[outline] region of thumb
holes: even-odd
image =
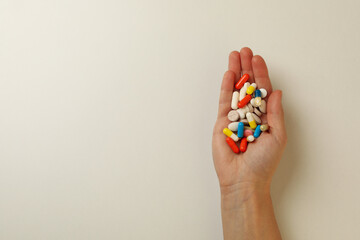
[[[270,94],[268,101],[267,111],[268,111],[267,117],[271,132],[280,143],[285,143],[286,141],[286,131],[285,127],[284,114],[282,104],[282,91],[278,90],[276,90]]]

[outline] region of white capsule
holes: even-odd
[[[260,117],[262,114],[257,108],[254,108],[254,113],[258,116]]]
[[[253,142],[255,139],[256,138],[252,135],[249,135],[247,138],[248,143],[249,142]]]
[[[250,101],[250,103],[253,107],[257,107],[255,104],[255,99],[253,97]]]
[[[247,95],[246,91],[247,89],[250,85],[249,81],[248,83],[247,81],[240,90],[239,97],[239,101],[240,101]]]
[[[257,124],[261,124],[261,118],[255,114],[253,112],[252,115],[254,119]]]
[[[249,108],[249,112],[251,112],[251,114],[254,110],[253,105],[252,107],[251,103],[248,103],[247,106]]]
[[[228,114],[228,119],[233,122],[238,120],[240,116],[239,117],[239,113],[235,110],[231,110]]]
[[[244,119],[246,115],[245,114],[247,113],[246,110],[245,110],[243,108],[235,110],[238,112],[241,119]]]
[[[238,91],[234,91],[232,96],[231,107],[233,109],[238,109],[238,105],[239,93]]]
[[[229,124],[228,127],[230,130],[234,132],[238,130],[238,123],[240,122],[233,122]]]
[[[246,115],[246,117],[249,123],[253,121],[255,121],[253,117],[252,113],[248,112]]]
[[[261,97],[264,98],[267,96],[267,92],[266,89],[262,88],[260,89],[259,89],[261,93]]]
[[[266,113],[266,101],[265,100],[261,100],[261,106],[260,104],[259,109],[262,113]]]
[[[237,136],[234,134],[233,134],[229,137],[232,138],[236,143],[239,139],[238,136]]]

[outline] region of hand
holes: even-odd
[[[220,185],[222,191],[236,191],[240,188],[252,186],[269,189],[272,177],[280,160],[287,141],[286,133],[284,123],[284,115],[282,107],[282,92],[278,90],[273,92],[266,64],[261,56],[253,56],[252,51],[248,48],[244,48],[239,52],[235,51],[230,54],[228,71],[224,75],[221,87],[218,115],[214,129],[212,142],[213,158]],[[222,131],[230,122],[227,118],[227,114],[231,109],[230,105],[235,84],[242,74],[248,73],[250,76],[249,83],[255,82],[259,88],[265,88],[269,94],[265,99],[267,102],[267,113],[261,116],[263,124],[267,122],[269,126],[269,132],[263,132],[254,142],[248,144],[248,147],[245,153],[235,154],[230,148],[225,141],[226,137]]]

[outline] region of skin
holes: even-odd
[[[230,52],[228,70],[224,75],[221,87],[218,114],[213,133],[212,146],[214,163],[219,181],[221,193],[221,206],[224,240],[251,239],[282,239],[276,222],[270,194],[270,187],[272,178],[282,156],[287,141],[282,104],[282,94],[281,90],[273,91],[264,59],[258,55],[254,56],[250,48],[243,48],[239,51]],[[267,113],[261,116],[263,124],[267,122],[269,126],[268,132],[264,132],[253,142],[249,144],[245,153],[235,154],[225,142],[226,136],[221,132],[230,122],[227,118],[227,114],[231,110],[230,105],[235,84],[245,72],[250,75],[249,83],[255,82],[259,88],[265,88],[269,94],[265,99],[267,103]]]

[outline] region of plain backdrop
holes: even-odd
[[[359,134],[360,4],[357,0],[333,1],[233,1],[209,0],[205,1],[133,0],[65,0],[57,1],[35,0],[0,0],[0,240],[91,240],[95,239],[210,240],[222,239],[219,189],[211,155],[211,134],[216,115],[221,79],[227,68],[228,53],[247,45],[267,61],[274,89],[282,89],[288,135],[288,145],[273,182],[272,193],[277,218],[284,239],[300,240],[309,239],[357,239],[360,234],[360,194],[359,189],[360,173]]]

